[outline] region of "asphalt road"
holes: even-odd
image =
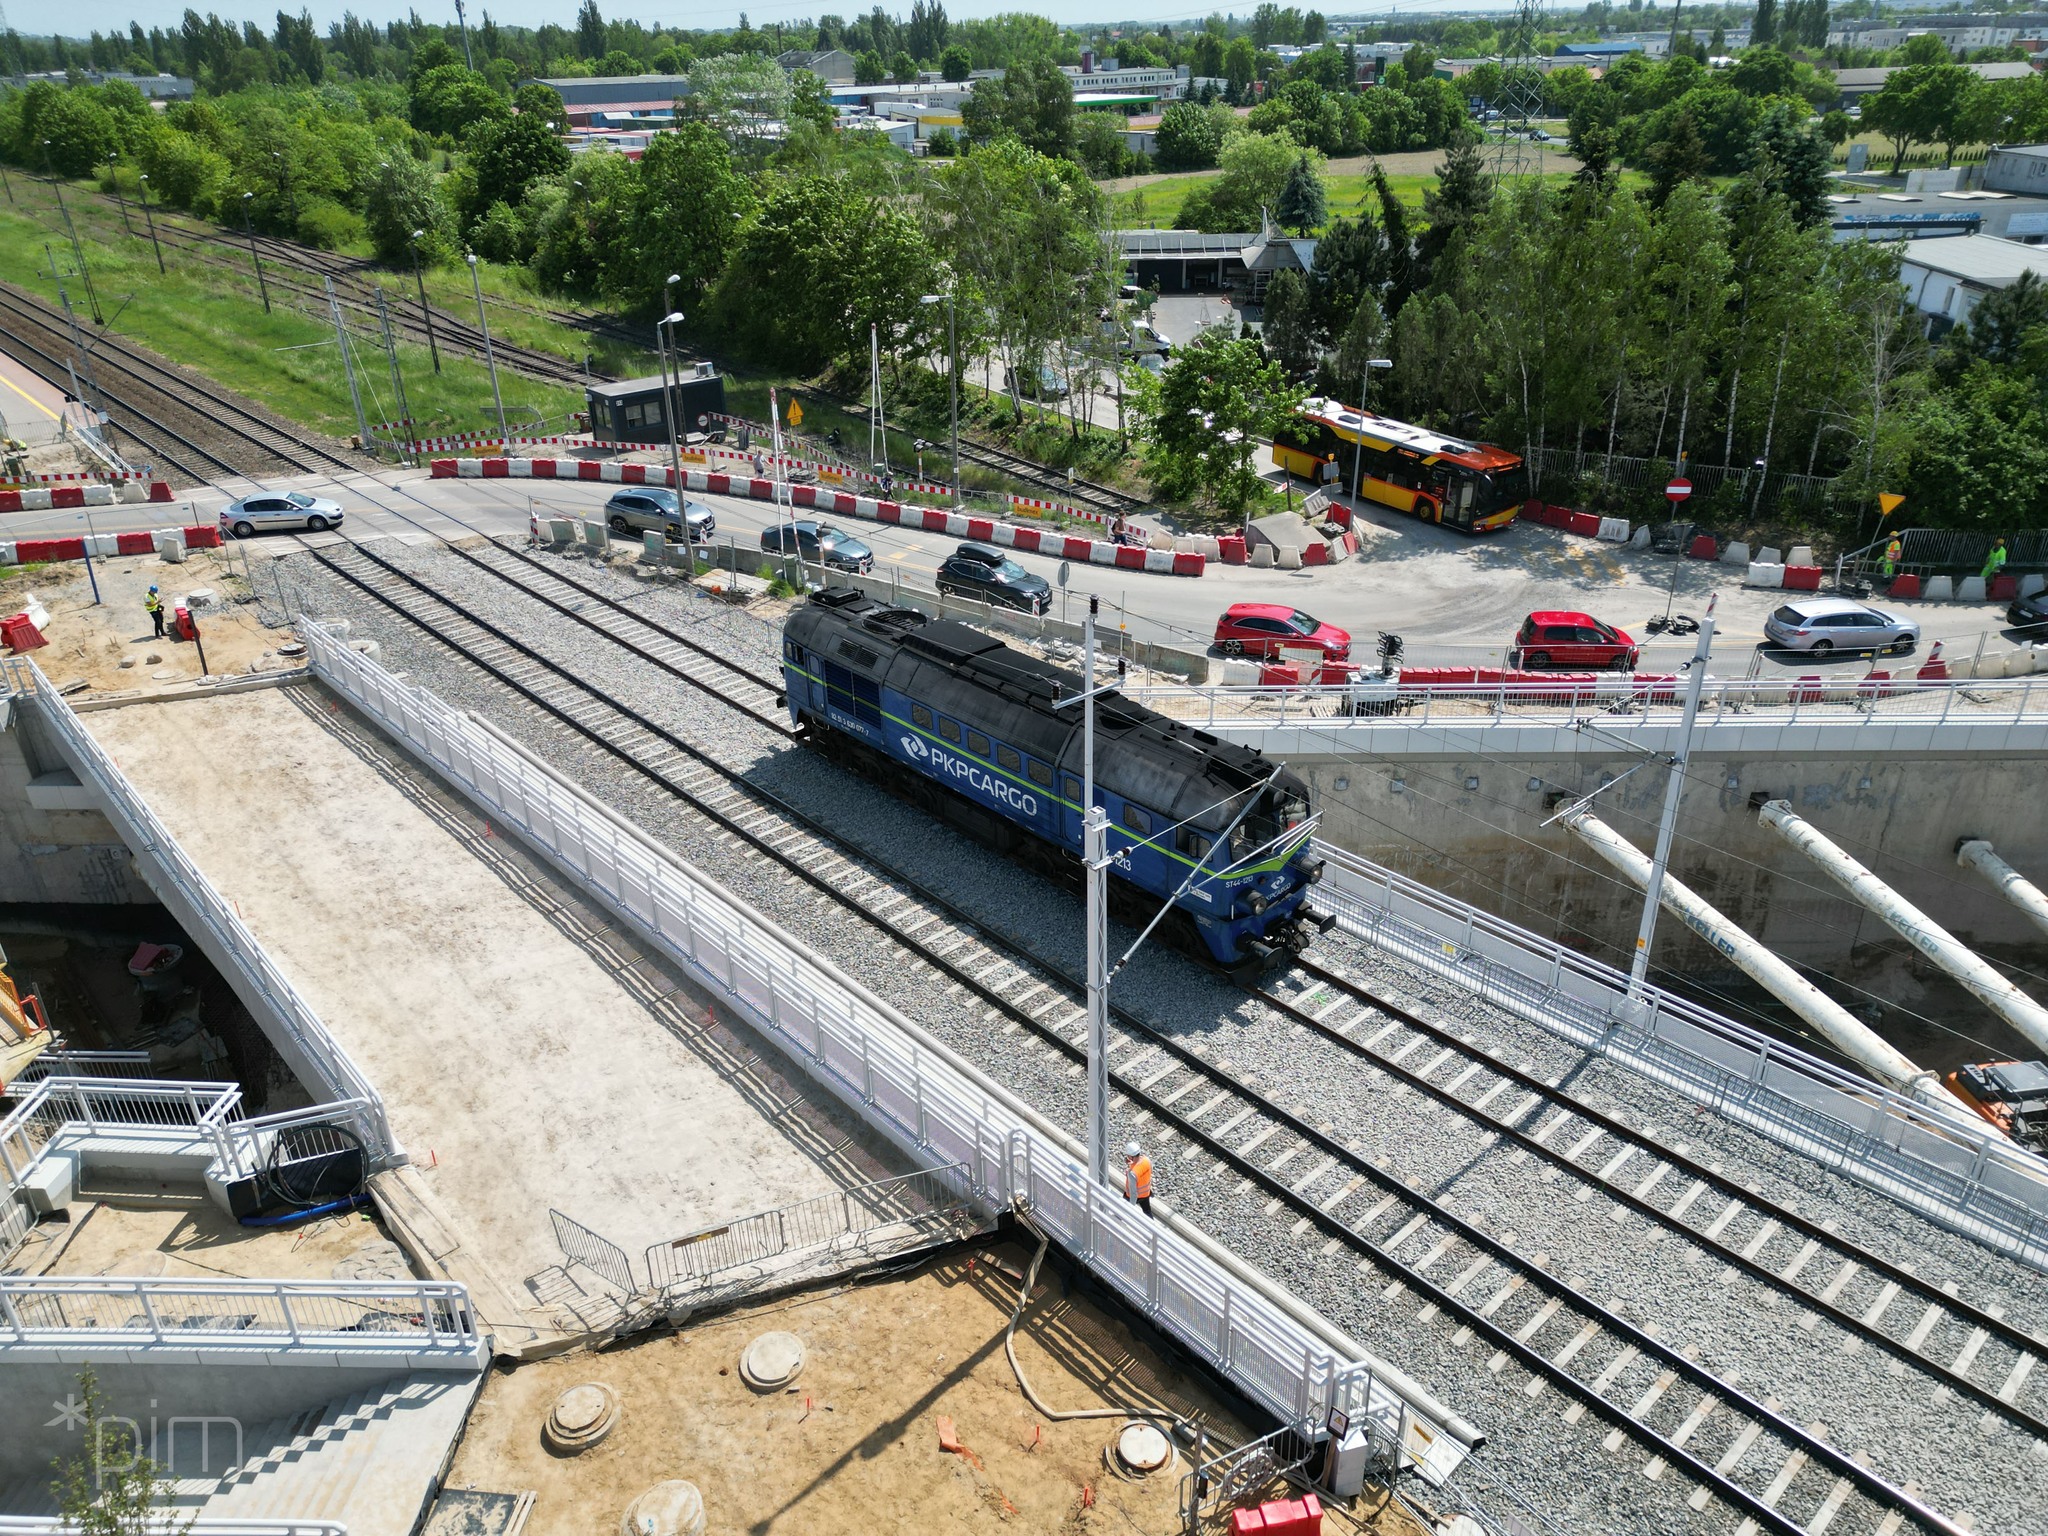
[[[1409,664],[1498,664],[1523,614],[1546,607],[1588,611],[1644,640],[1644,620],[1666,610],[1669,586],[1676,577],[1675,611],[1698,615],[1710,594],[1720,594],[1713,675],[1742,676],[1755,664],[1765,673],[1865,667],[1861,658],[1775,660],[1761,656],[1762,622],[1785,594],[1743,588],[1735,568],[1648,554],[1523,524],[1476,541],[1372,506],[1358,522],[1367,542],[1358,557],[1335,566],[1297,572],[1214,566],[1199,580],[1072,565],[1065,599],[1074,618],[1084,593],[1101,598],[1105,624],[1127,626],[1135,638],[1205,648],[1219,612],[1232,601],[1285,602],[1352,631],[1361,659],[1370,658],[1377,630],[1401,634]],[[431,481],[420,470],[389,471],[272,483],[334,497],[348,509],[345,535],[361,538],[524,534],[530,511],[580,517],[596,514],[613,488],[595,483],[506,480]],[[133,530],[215,520],[228,494],[214,491],[167,504],[0,515],[0,537],[26,538]],[[842,518],[839,524],[875,548],[878,571],[895,571],[906,585],[927,587],[956,539]],[[2003,633],[2003,605],[1911,605],[1926,637],[1966,656]],[[735,498],[704,496],[718,518],[718,536],[751,548],[776,517],[771,505]],[[1643,668],[1670,672],[1693,651],[1691,638],[1647,642]],[[1022,553],[1019,561],[1058,583],[1060,562]],[[296,541],[259,535],[251,553],[284,552]]]

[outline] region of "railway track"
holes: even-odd
[[[256,412],[217,387],[198,384],[107,331],[94,328],[89,344],[103,404],[114,424],[163,462],[197,483],[210,483],[217,473],[246,476],[361,470],[365,465],[307,435]],[[0,345],[32,371],[69,393],[73,387],[64,361],[75,351],[71,329],[61,312],[31,296],[0,283]]]
[[[1568,1400],[1567,1420],[1591,1414],[1610,1422],[1609,1448],[1631,1440],[1647,1451],[1649,1476],[1683,1478],[1694,1510],[1717,1500],[1759,1530],[1955,1531],[1944,1517],[1870,1468],[1887,1458],[1789,1420],[1775,1405],[1698,1362],[1693,1352],[1585,1296],[1573,1277],[1386,1171],[1352,1145],[1130,1010],[1118,1009],[1111,1049],[1112,1077],[1122,1101],[1157,1144],[1185,1143],[1180,1162],[1264,1201],[1298,1232],[1310,1228],[1393,1296],[1413,1295],[1461,1341],[1477,1336],[1494,1349],[1496,1373],[1511,1361],[1529,1372],[1529,1396],[1552,1388]],[[344,565],[322,552],[315,558],[434,640],[704,815],[985,1004],[1073,1078],[1085,1059],[1085,1016],[1071,978],[991,936],[980,923],[867,851],[846,845],[799,810],[740,782],[671,732],[513,640],[508,632],[365,550]],[[1358,1014],[1328,1028],[1355,1037],[1369,1009],[1388,1031],[1412,1028],[1417,1043],[1433,1037],[1332,971],[1308,980],[1358,1002]],[[1528,1136],[1543,1147],[1565,1122],[1563,1115]],[[609,625],[644,619],[607,610]],[[1593,1144],[1581,1136],[1574,1159]]]

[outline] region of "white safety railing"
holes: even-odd
[[[1285,1421],[1321,1420],[1332,1406],[1379,1423],[1401,1442],[1426,1477],[1447,1476],[1466,1448],[1366,1363],[1335,1358],[1318,1333],[1264,1292],[1223,1269],[1185,1239],[1092,1182],[1075,1158],[1022,1106],[957,1066],[900,1013],[814,958],[805,948],[533,757],[307,622],[300,626],[317,674],[502,826],[518,835],[609,911],[633,926],[916,1161],[954,1174],[985,1209],[999,1209],[1022,1197],[1057,1241],[1182,1346],[1229,1377],[1249,1398]]]
[[[479,1358],[484,1341],[464,1286],[455,1282],[200,1280],[45,1277],[0,1277],[0,1365],[5,1363],[8,1348],[103,1344],[131,1348],[143,1344],[197,1346],[210,1343],[275,1348],[312,1344],[331,1354],[404,1352],[423,1356]]]
[[[192,1518],[180,1509],[166,1507],[159,1515],[152,1515],[144,1529],[167,1536],[348,1536],[345,1523],[325,1520]],[[80,1526],[60,1516],[42,1517],[0,1515],[0,1536],[82,1536]]]
[[[272,1036],[307,1079],[304,1085],[315,1097],[361,1103],[370,1132],[364,1143],[374,1163],[395,1160],[400,1156],[380,1096],[231,906],[211,884],[33,661],[23,657],[0,658],[0,680],[18,701],[31,701],[38,723],[48,728],[82,783],[94,788],[106,813],[144,867],[149,883],[187,932],[197,939],[258,1021]]]
[[[88,1050],[50,1049],[40,1054],[17,1074],[14,1084],[25,1084],[50,1076],[63,1075],[105,1078],[150,1078],[150,1053],[145,1050]]]
[[[1430,889],[1343,849],[1319,843],[1315,851],[1329,862],[1315,900],[1349,932],[1588,1050],[1594,1050],[1845,1176],[1883,1192],[1926,1217],[2038,1268],[2048,1269],[2048,1164],[1992,1130],[1936,1114],[1916,1101],[1654,986],[1645,988],[1640,1012],[1626,1007],[1627,974]]]
[[[1761,679],[1707,679],[1702,691],[1699,724],[1835,724],[1849,729],[1904,720],[1922,724],[2038,725],[2048,721],[2048,676],[1990,680],[1919,682],[1910,673],[1881,681],[1859,676]],[[1585,680],[1395,685],[1401,723],[1479,724],[1490,718],[1519,725],[1565,725],[1589,715],[1608,730],[1677,726],[1683,707],[1683,690],[1674,678],[1639,678],[1617,672]],[[1274,687],[1130,686],[1123,694],[1174,718],[1211,727],[1239,724],[1314,725],[1320,729],[1370,728],[1387,723],[1384,714],[1348,713],[1353,691],[1343,686]],[[1368,705],[1387,702],[1368,691],[1360,694]]]

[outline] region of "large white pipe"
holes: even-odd
[[[1957,862],[1980,873],[2005,897],[2024,912],[2039,927],[2048,932],[2048,894],[2026,879],[1994,852],[1991,842],[1981,839],[1964,839],[1957,849]]]
[[[1932,1072],[1922,1069],[1805,979],[1792,966],[1667,872],[1659,894],[1660,904],[1811,1025],[1855,1063],[1881,1081],[1947,1114],[1961,1107]],[[1568,814],[1563,821],[1570,830],[1640,888],[1649,886],[1652,861],[1601,819],[1584,810]]]
[[[1760,819],[1808,857],[1840,885],[1984,1003],[1991,1010],[2043,1050],[2048,1050],[2048,1010],[2026,995],[1971,950],[1797,814],[1785,800],[1773,800],[1761,807]]]

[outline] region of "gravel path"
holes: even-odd
[[[1748,1278],[1726,1280],[1698,1246],[1615,1208],[1505,1146],[1485,1144],[1471,1120],[1391,1086],[1364,1064],[1176,956],[1147,950],[1117,980],[1118,1003],[1255,1081],[1259,1091],[1326,1124],[1387,1170],[1497,1232],[1596,1299],[1636,1321],[1659,1320],[1661,1337],[1758,1395],[1772,1393],[1795,1422],[1825,1424],[1831,1443],[1867,1452],[1882,1475],[1917,1482],[1930,1503],[1983,1529],[2022,1529],[2048,1505],[2048,1452],[1827,1323],[1802,1326],[1797,1305]],[[1634,1442],[1610,1452],[1603,1420],[1562,1421],[1560,1394],[1529,1395],[1526,1371],[1489,1367],[1489,1353],[1418,1310],[1416,1300],[1282,1216],[1209,1158],[1184,1157],[1119,1101],[1117,1139],[1136,1132],[1151,1141],[1165,1199],[1487,1428],[1489,1469],[1570,1528],[1610,1531],[1726,1531],[1727,1511],[1692,1512],[1684,1478],[1647,1479]],[[873,929],[759,859],[743,858],[664,792],[456,660],[401,620],[301,556],[280,564],[296,604],[380,641],[387,666],[511,731],[564,772],[794,931],[1061,1124],[1080,1131],[1082,1091],[1064,1059],[1023,1031],[1003,1035]],[[636,660],[452,555],[387,541],[376,552],[536,644],[756,784],[786,798],[978,917],[991,932],[1064,966],[1082,950],[1080,911],[1071,898]],[[2041,1306],[2041,1278],[1920,1220],[1880,1197],[1410,967],[1333,934],[1317,953],[1375,990],[1530,1070],[1806,1215],[1835,1222],[1847,1237],[2032,1323]],[[778,665],[778,627],[700,596],[570,560],[570,575],[763,671]],[[1741,1465],[1747,1483],[1758,1487],[1782,1458],[1760,1442]],[[1619,1376],[1614,1398],[1629,1403],[1654,1375],[1640,1361]],[[1965,1341],[1937,1329],[1927,1353],[1949,1360]],[[1711,1461],[1721,1448],[1710,1421],[1692,1447]],[[1672,1391],[1672,1405],[1690,1409],[1698,1392]]]

